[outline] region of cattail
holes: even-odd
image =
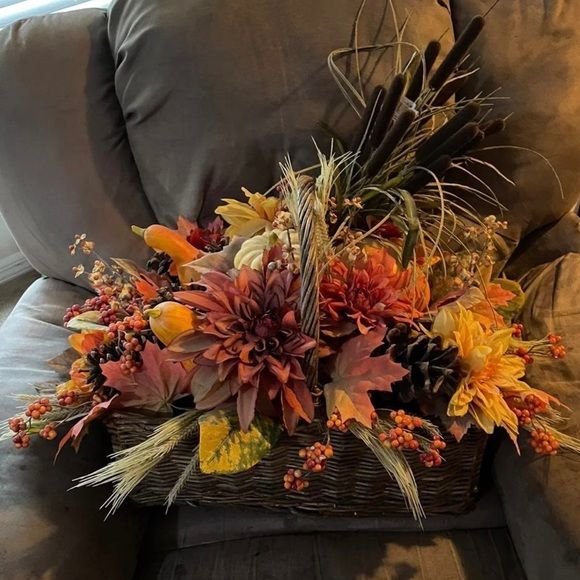
[[[447,55],[436,70],[430,80],[429,84],[432,89],[436,91],[440,89],[459,64],[473,43],[482,31],[485,21],[482,16],[476,16],[471,21],[458,38]]]
[[[499,133],[505,129],[506,124],[504,119],[493,119],[495,120],[490,120],[480,124],[480,129],[482,130],[486,137],[493,134]]]
[[[404,90],[405,84],[405,78],[403,74],[398,74],[393,77],[381,109],[377,117],[371,136],[371,145],[375,149],[380,143],[389,127]]]
[[[381,143],[370,159],[367,166],[366,172],[368,177],[374,177],[384,165],[403,137],[417,116],[417,112],[412,109],[405,109],[400,113],[383,139]]]
[[[435,159],[442,155],[448,155],[452,157],[460,152],[465,150],[478,135],[479,133],[483,133],[479,129],[477,122],[472,122],[467,124],[455,133],[433,152],[432,158]]]
[[[419,164],[423,164],[435,157],[434,152],[455,133],[461,129],[467,123],[476,117],[480,110],[480,104],[471,102],[459,110],[459,112],[440,128],[419,147],[416,153],[416,158]]]
[[[350,151],[355,152],[362,150],[368,137],[377,115],[383,100],[384,100],[385,90],[383,86],[376,86],[365,109],[356,132],[351,140]]]
[[[400,186],[401,188],[406,190],[411,194],[415,194],[426,186],[429,182],[433,181],[433,174],[440,178],[448,170],[451,165],[451,157],[448,155],[443,155],[423,169],[419,169],[415,170],[410,178]]]
[[[443,85],[441,89],[437,93],[432,102],[432,106],[436,107],[444,105],[448,101],[460,90],[467,84],[468,79],[467,75],[462,77],[454,78]]]
[[[438,41],[430,41],[427,46],[424,53],[424,62],[422,59],[415,71],[406,94],[406,97],[414,102],[419,96],[423,87],[423,79],[427,78],[439,53],[441,46]]]
[[[479,127],[474,137],[456,152],[455,155],[458,156],[462,155],[467,152],[474,149],[485,139],[486,135]]]

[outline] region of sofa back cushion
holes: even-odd
[[[22,21],[0,31],[0,209],[20,248],[34,267],[44,274],[70,281],[75,280],[70,267],[82,260],[83,256],[68,256],[67,248],[74,234],[84,232],[95,242],[101,255],[125,256],[139,259],[147,253],[144,244],[129,231],[130,223],[147,224],[154,218],[143,192],[126,137],[122,113],[115,96],[113,63],[107,37],[106,14],[98,10],[83,10]]]
[[[241,186],[263,191],[273,185],[279,176],[278,165],[289,152],[296,168],[310,165],[315,157],[311,136],[323,147],[326,137],[318,122],[326,122],[346,136],[352,131],[356,118],[339,91],[326,65],[330,51],[351,45],[355,18],[360,3],[352,0],[254,0],[247,2],[232,0],[116,0],[110,10],[109,33],[116,66],[116,86],[132,148],[146,194],[159,220],[170,224],[179,213],[191,218],[210,216],[222,197],[238,197]],[[420,47],[448,31],[442,41],[447,48],[453,38],[451,20],[444,2],[433,0],[396,0],[394,4],[400,26],[409,14],[413,21],[404,38]],[[393,41],[395,28],[388,0],[368,0],[360,20],[358,35],[360,45]],[[385,82],[391,70],[384,62],[375,68],[376,58],[362,56],[367,94],[374,83]],[[350,59],[350,72],[354,71],[354,59]]]
[[[574,208],[580,197],[580,165],[577,160],[580,146],[580,79],[578,72],[580,65],[580,3],[555,0],[511,0],[498,2],[490,12],[483,32],[471,52],[479,68],[465,92],[472,96],[479,93],[488,94],[497,89],[494,116],[509,116],[506,130],[494,138],[490,146],[506,145],[514,148],[489,151],[481,157],[493,163],[507,176],[515,182],[515,187],[489,172],[487,176],[501,202],[508,208],[505,217],[510,223],[508,234],[514,244],[525,236],[533,236],[538,229],[554,222]],[[495,3],[491,0],[453,0],[450,5],[457,34],[475,14],[483,14]],[[480,204],[482,211],[490,212],[490,207]]]

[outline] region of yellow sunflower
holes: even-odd
[[[235,236],[250,237],[256,234],[272,229],[272,222],[280,206],[280,200],[275,197],[268,197],[258,193],[252,193],[243,187],[242,190],[248,199],[247,203],[232,199],[223,199],[225,205],[219,206],[216,210],[216,214],[220,215],[229,225],[226,231],[226,235],[231,238]]]

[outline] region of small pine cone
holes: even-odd
[[[462,375],[460,369],[457,346],[444,348],[440,337],[430,338],[424,335],[412,339],[405,345],[398,341],[391,345],[390,350],[394,360],[410,371],[408,376],[393,384],[393,391],[403,403],[424,397],[430,398],[434,395],[451,397],[458,388]]]

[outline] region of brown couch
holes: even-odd
[[[0,32],[0,208],[24,254],[45,277],[32,285],[0,332],[0,416],[10,416],[15,404],[5,396],[52,377],[43,362],[63,349],[67,332],[59,326],[64,307],[87,296],[74,282],[66,249],[73,233],[86,231],[104,254],[144,258],[143,247],[128,233],[130,223],[172,222],[179,213],[192,218],[209,216],[222,195],[235,196],[242,184],[259,191],[272,185],[281,157],[289,150],[296,165],[308,164],[312,154],[310,135],[323,145],[326,139],[317,122],[324,120],[347,136],[355,123],[326,69],[326,56],[332,49],[349,45],[358,2],[351,0],[162,0],[116,0],[108,13],[87,10],[25,20]],[[51,446],[38,444],[24,453],[4,445],[0,457],[0,579],[52,579],[305,578],[487,579],[491,578],[572,580],[580,577],[579,461],[558,456],[542,462],[516,457],[512,448],[502,443],[493,463],[495,483],[470,515],[429,519],[423,533],[407,518],[320,518],[217,508],[177,507],[168,514],[129,506],[105,523],[98,508],[107,490],[67,492],[71,479],[103,463],[107,437],[96,428],[78,457],[67,451],[53,468]],[[506,270],[513,276],[524,275],[530,294],[523,321],[534,331],[560,330],[571,350],[562,364],[534,367],[532,381],[563,396],[580,417],[580,353],[573,343],[580,334],[579,225],[575,211],[579,196],[580,102],[577,77],[580,49],[580,4],[555,0],[503,0],[491,11],[483,37],[473,49],[481,67],[466,92],[501,88],[511,100],[497,102],[500,110],[514,113],[498,143],[529,147],[548,157],[562,180],[563,195],[549,167],[538,156],[524,150],[493,150],[486,154],[519,184],[514,188],[498,180],[495,191],[507,207]],[[446,51],[456,33],[474,14],[486,12],[492,0],[396,0],[399,20],[412,13],[406,39],[419,45],[439,36]],[[359,28],[361,43],[391,40],[394,25],[386,0],[368,0]],[[367,62],[368,85],[384,80],[385,69]],[[578,434],[580,425],[575,418],[570,432]]]

